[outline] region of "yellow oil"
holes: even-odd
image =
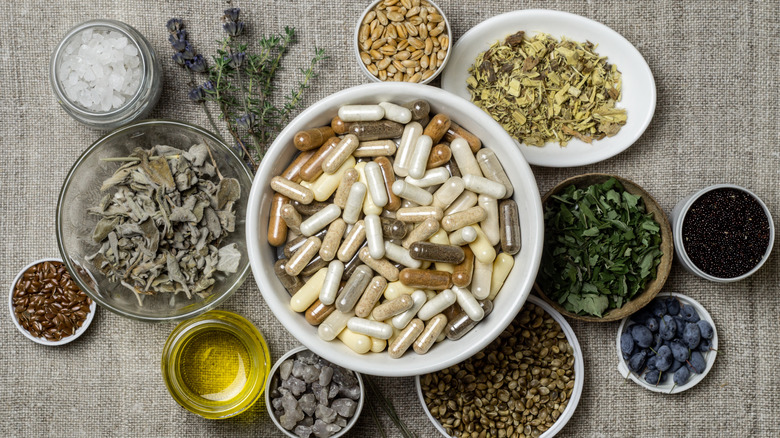
[[[252,367],[250,356],[246,346],[240,339],[230,332],[220,329],[209,329],[197,334],[188,342],[183,347],[180,358],[179,369],[182,383],[196,398],[200,398],[202,403],[208,404],[217,403],[227,403],[240,395],[247,385]]]

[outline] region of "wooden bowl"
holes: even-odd
[[[543,206],[551,196],[559,193],[569,186],[573,185],[578,188],[583,188],[595,184],[602,183],[613,177],[621,183],[626,191],[643,199],[647,212],[652,214],[655,221],[661,226],[661,241],[660,248],[663,254],[660,263],[657,268],[656,278],[648,282],[644,291],[640,293],[620,308],[609,310],[601,317],[579,315],[566,310],[555,301],[547,296],[536,281],[534,285],[534,289],[538,295],[563,315],[575,319],[594,322],[607,322],[619,320],[634,313],[646,305],[659,293],[667,279],[671,268],[673,257],[673,241],[670,223],[666,214],[651,195],[632,181],[615,175],[594,173],[575,176],[562,181],[544,195],[542,199]]]

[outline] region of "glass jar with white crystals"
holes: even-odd
[[[50,80],[56,98],[65,111],[79,122],[96,129],[112,129],[132,121],[146,117],[159,99],[162,87],[162,70],[159,58],[146,38],[134,28],[122,22],[111,20],[92,20],[80,24],[71,29],[54,50],[50,65]]]

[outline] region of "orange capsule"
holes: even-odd
[[[451,274],[445,271],[405,268],[399,272],[399,281],[403,284],[410,287],[420,289],[443,290],[451,287]]]
[[[446,164],[451,158],[451,151],[448,145],[441,143],[433,147],[429,155],[428,160],[426,165],[426,169],[430,169],[442,166]]]
[[[293,140],[294,146],[302,151],[308,151],[316,148],[320,146],[328,139],[336,135],[334,131],[329,125],[324,127],[314,128],[296,133]]]
[[[395,175],[393,171],[393,165],[387,157],[382,156],[374,159],[374,161],[378,164],[381,171],[385,189],[388,196],[388,201],[384,208],[390,211],[396,211],[401,205],[401,200],[392,190],[393,183],[395,182]]]
[[[299,173],[303,181],[312,182],[323,173],[322,164],[329,153],[340,141],[340,138],[336,137],[332,137],[326,141],[317,151],[302,167]]]
[[[475,135],[458,125],[454,122],[451,122],[448,129],[444,135],[444,139],[449,142],[451,142],[456,138],[462,138],[466,140],[470,147],[472,153],[476,153],[480,149],[482,145],[480,139]]]
[[[326,305],[322,303],[318,298],[305,312],[304,315],[307,322],[314,326],[321,324],[335,309],[335,305]]]
[[[316,151],[308,151],[299,153],[289,166],[282,172],[281,176],[284,178],[296,183],[300,183],[301,179],[300,172],[305,163],[314,155]]]
[[[341,135],[346,134],[349,130],[351,123],[344,122],[340,117],[337,116],[332,119],[331,124],[332,129],[336,135]]]
[[[434,144],[438,143],[442,138],[450,127],[451,123],[450,119],[447,115],[443,114],[436,114],[425,127],[423,134],[428,136],[432,139]]]
[[[462,287],[467,287],[471,282],[474,266],[474,255],[469,246],[462,247],[465,256],[463,261],[455,266],[452,275],[452,281],[455,286]]]
[[[285,222],[282,218],[281,209],[289,200],[288,198],[278,193],[275,193],[272,199],[270,211],[270,216],[268,224],[268,229],[267,238],[270,245],[277,246],[284,244],[287,238],[287,226]]]

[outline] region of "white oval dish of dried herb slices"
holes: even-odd
[[[627,122],[616,135],[588,143],[574,138],[565,146],[549,141],[543,147],[527,145],[516,140],[529,164],[550,167],[572,167],[595,163],[612,157],[624,151],[638,140],[648,126],[654,114],[656,103],[656,86],[651,70],[639,51],[625,38],[605,25],[581,16],[564,12],[547,10],[520,10],[496,16],[482,22],[465,33],[453,47],[450,62],[442,75],[441,88],[471,101],[466,79],[470,76],[469,69],[479,54],[487,50],[494,44],[519,31],[524,31],[527,37],[540,33],[546,33],[557,39],[564,38],[579,42],[589,41],[595,44],[595,52],[607,58],[607,62],[615,65],[622,74],[622,97],[616,106],[627,110]]]

